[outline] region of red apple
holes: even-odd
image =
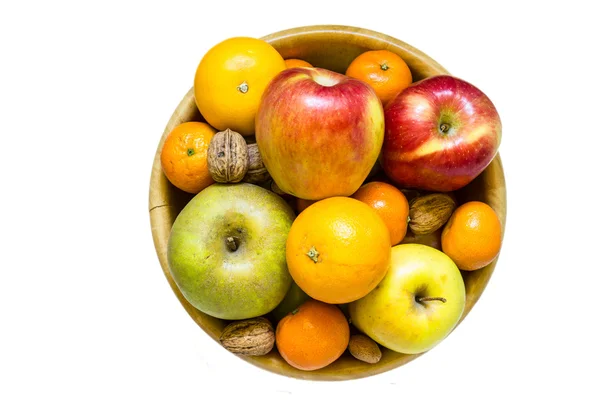
[[[335,196],[350,196],[361,186],[376,162],[382,146],[384,134],[384,117],[382,105],[372,88],[363,82],[329,70],[317,68],[292,68],[282,72],[273,79],[264,92],[256,118],[255,129],[256,140],[264,165],[277,185],[282,191],[306,200],[317,200]]]
[[[489,164],[497,153],[501,140],[501,123],[497,110],[489,98],[480,90],[468,82],[451,76],[443,75],[425,79],[414,84],[404,90],[388,103],[385,109],[385,120],[386,132],[380,160],[385,173],[397,184],[406,187],[443,192],[456,190],[465,186],[481,173]]]

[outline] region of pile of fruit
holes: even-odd
[[[465,309],[465,286],[462,273],[486,267],[497,257],[501,246],[501,222],[491,206],[477,201],[460,202],[456,193],[476,178],[494,159],[501,141],[501,122],[491,99],[470,83],[446,74],[413,82],[410,68],[401,57],[387,50],[366,51],[355,58],[343,75],[296,59],[285,60],[267,41],[237,37],[218,43],[205,54],[197,67],[194,84],[195,101],[204,121],[184,122],[167,134],[160,156],[163,172],[174,187],[194,195],[174,221],[168,243],[168,263],[173,280],[189,303],[204,313],[228,322],[220,338],[222,345],[236,354],[260,356],[276,350],[292,367],[311,371],[331,364],[346,351],[363,362],[376,363],[381,359],[381,346],[400,353],[417,354],[433,348],[453,330]]]

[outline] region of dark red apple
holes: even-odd
[[[480,90],[470,83],[452,76],[441,75],[425,79],[415,83],[398,94],[385,108],[385,134],[380,161],[385,172],[392,181],[403,187],[445,192],[459,189],[467,185],[487,167],[496,155],[501,141],[501,123],[497,110],[489,98]]]

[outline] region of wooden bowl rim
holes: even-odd
[[[157,190],[162,172],[160,161],[160,154],[165,137],[182,120],[179,111],[188,108],[191,102],[195,105],[193,88],[191,88],[177,106],[167,124],[162,135],[154,158],[150,180],[149,205],[150,223],[154,245],[162,270],[172,289],[182,305],[200,328],[214,340],[218,342],[218,337],[215,332],[211,332],[192,316],[192,307],[184,298],[170,275],[166,253],[166,243],[164,239],[165,231],[159,227],[164,219],[164,214],[159,212],[161,208],[172,206],[162,192]],[[449,72],[437,62],[423,52],[404,42],[388,35],[367,29],[343,25],[309,25],[283,30],[260,38],[270,43],[307,35],[313,38],[326,35],[334,35],[343,40],[360,38],[374,43],[376,42],[401,49],[415,58],[424,62],[434,74],[449,74]],[[385,364],[365,364],[364,367],[343,375],[332,373],[320,373],[324,370],[304,371],[294,369],[283,371],[276,365],[269,364],[260,357],[253,357],[237,356],[264,370],[284,376],[300,379],[324,381],[333,381],[359,379],[389,371],[409,362],[426,353],[420,353]],[[504,235],[506,220],[506,202],[505,179],[499,152],[488,168],[494,165],[494,172],[496,180],[500,182],[504,189],[499,195],[498,206],[504,211],[499,214],[502,224],[502,239]],[[485,268],[490,270],[487,278],[480,285],[480,291],[469,306],[467,306],[456,328],[465,318],[479,299],[492,275],[499,257],[493,263]]]

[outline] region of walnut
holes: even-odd
[[[242,135],[230,129],[216,133],[209,144],[208,153],[208,166],[210,174],[215,182],[224,183],[233,183],[240,182],[244,177],[248,169],[248,151],[246,141]]]
[[[256,143],[248,143],[248,139],[236,132],[229,129],[216,133],[209,145],[208,154],[208,165],[210,174],[215,182],[224,183],[236,183],[242,181],[249,183],[262,183],[268,181],[270,177],[269,173],[264,165]]]
[[[270,321],[262,316],[255,318],[233,322],[226,326],[221,335],[220,340],[223,347],[236,354],[258,356],[268,354],[275,344],[275,333],[272,325]]]

